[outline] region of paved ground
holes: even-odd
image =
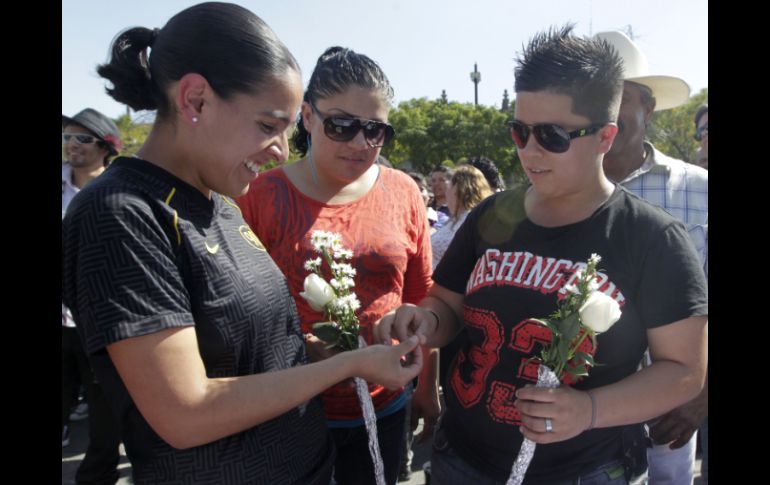
[[[71,444],[67,447],[62,449],[62,485],[75,485],[74,479],[77,468],[84,457],[88,441],[88,419],[71,423],[70,436]],[[425,479],[422,469],[423,464],[430,459],[430,442],[413,447],[414,455],[412,466],[413,473],[409,481],[399,482],[399,485],[425,485]],[[118,468],[121,475],[117,485],[126,485],[134,483],[131,477],[131,466],[121,444],[121,459]]]
[[[87,445],[88,435],[88,419],[71,423],[71,445],[62,449],[62,485],[75,484],[74,478],[76,470],[84,456]],[[430,441],[413,447],[414,455],[412,466],[413,473],[409,481],[399,482],[399,485],[424,485],[426,481],[422,470],[423,464],[429,460],[431,448]],[[119,465],[120,477],[117,485],[126,485],[134,483],[131,478],[131,467],[121,444],[121,460]],[[693,485],[701,485],[700,474],[700,460],[696,462],[696,477]],[[417,432],[421,431],[419,426]]]

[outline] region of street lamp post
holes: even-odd
[[[475,102],[476,107],[478,104],[478,84],[481,80],[481,73],[477,69],[477,65],[478,64],[474,63],[474,71],[470,73],[470,78],[474,84]]]

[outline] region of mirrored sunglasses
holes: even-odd
[[[588,127],[569,132],[565,129],[558,125],[550,123],[544,123],[529,125],[516,120],[508,122],[509,129],[513,140],[519,149],[525,148],[529,140],[530,133],[533,134],[540,146],[549,152],[558,153],[563,153],[569,150],[571,140],[575,138],[591,135],[597,132],[604,127],[606,123],[591,125]]]
[[[78,133],[62,133],[62,143],[65,144],[72,140],[79,144],[89,144],[94,143],[99,141],[99,138],[91,135]]]

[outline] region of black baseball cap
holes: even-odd
[[[62,122],[64,126],[71,124],[77,124],[91,131],[95,136],[108,145],[111,155],[117,155],[122,148],[122,143],[119,129],[113,121],[101,113],[91,108],[86,108],[72,117],[62,116]]]

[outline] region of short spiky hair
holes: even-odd
[[[548,91],[569,96],[573,101],[573,113],[587,117],[593,123],[604,123],[616,120],[622,95],[623,83],[623,62],[613,48],[605,40],[580,38],[571,34],[574,24],[568,24],[559,29],[553,28],[535,35],[518,58],[515,70],[515,92],[529,92]]]

